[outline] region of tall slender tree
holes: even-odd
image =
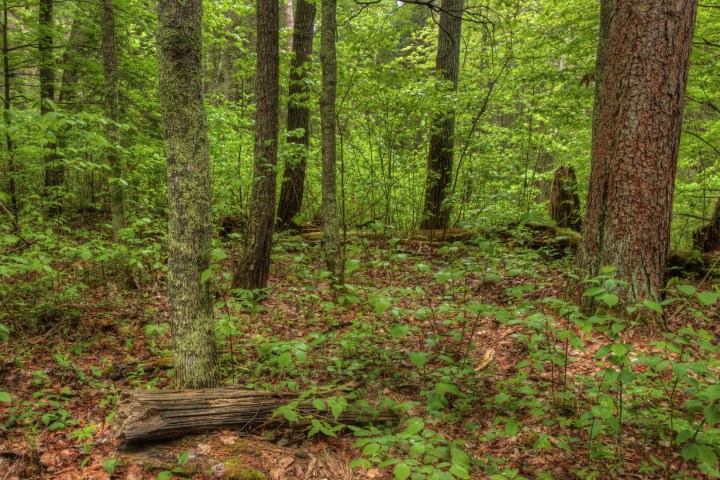
[[[697,0],[614,0],[605,67],[599,100],[599,109],[592,157],[591,176],[587,210],[583,226],[583,239],[576,260],[577,267],[594,277],[606,266],[613,267],[618,278],[628,282],[627,302],[658,298],[666,278],[674,187],[684,100],[697,4]]]
[[[245,237],[243,256],[236,270],[232,283],[235,288],[255,289],[264,288],[267,284],[269,275],[273,228],[275,217],[277,151],[279,102],[279,4],[278,0],[257,0],[257,75],[255,81],[256,113],[253,185],[251,203],[251,215]]]
[[[304,190],[305,175],[310,134],[310,110],[307,103],[309,91],[307,79],[313,43],[314,22],[316,10],[315,3],[305,0],[297,0],[295,19],[295,28],[293,32],[293,57],[291,63],[287,121],[288,141],[296,147],[291,150],[291,155],[286,162],[278,209],[278,227],[283,231],[296,225],[295,220],[301,209]]]
[[[448,203],[448,191],[452,181],[455,117],[455,113],[452,109],[437,116],[433,124],[430,139],[424,207],[424,217],[420,227],[424,229],[446,229],[449,224],[451,209]],[[459,76],[461,31],[464,0],[442,0],[439,27],[436,66],[437,72],[453,92],[457,90]]]
[[[14,154],[14,144],[10,135],[10,131],[11,117],[10,113],[11,105],[11,85],[10,62],[9,56],[10,52],[9,37],[8,33],[9,27],[8,15],[9,13],[9,7],[7,0],[3,0],[2,9],[2,45],[3,67],[3,120],[5,132],[5,153],[6,157],[9,181],[9,194],[12,213],[16,214],[18,210],[18,203],[16,183],[16,172]]]
[[[324,252],[326,267],[333,277],[333,281],[342,283],[343,264],[340,247],[340,229],[337,202],[336,169],[337,165],[336,134],[336,110],[335,112],[337,81],[336,35],[336,20],[337,0],[322,0],[321,8],[322,12],[320,59],[322,70],[322,89],[320,101],[322,148],[322,208],[324,224]]]
[[[123,171],[120,156],[118,151],[119,137],[119,130],[118,69],[116,54],[115,18],[113,0],[101,0],[100,10],[101,14],[101,28],[102,32],[101,45],[105,86],[104,105],[105,115],[108,121],[106,125],[106,137],[109,144],[107,151],[107,158],[111,171],[112,176],[109,180],[110,204],[111,217],[114,231],[116,235],[125,225],[125,215],[123,190],[120,181],[123,175]]]
[[[592,124],[592,144],[594,150],[595,136],[599,114],[599,104],[601,93],[607,53],[610,28],[612,17],[612,10],[613,0],[600,0],[600,20],[596,59],[595,79],[594,98]]]
[[[55,99],[55,67],[53,59],[53,32],[54,28],[53,5],[53,0],[40,0],[38,9],[39,19],[38,45],[39,63],[40,113],[44,115],[52,111]],[[64,169],[55,152],[56,144],[52,141],[48,141],[45,146],[46,151],[45,158],[45,183],[46,193],[54,200],[50,211],[55,214],[61,213],[61,200],[56,194],[56,188],[62,184],[64,179]]]
[[[203,102],[202,75],[202,0],[160,0],[157,38],[160,96],[167,161],[168,197],[168,283],[169,313],[172,324],[173,352],[179,388],[216,387],[220,381],[216,348],[210,283],[202,280],[202,274],[211,266],[211,181],[206,117]]]

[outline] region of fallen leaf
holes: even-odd
[[[237,442],[238,438],[237,436],[233,435],[227,435],[229,436],[224,436],[220,437],[220,442],[224,445],[233,445]]]

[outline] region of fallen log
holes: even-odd
[[[317,410],[308,399],[300,402],[297,395],[250,390],[235,386],[221,388],[188,390],[124,390],[118,400],[114,427],[115,438],[123,442],[140,442],[176,438],[189,434],[229,428],[248,429],[285,420],[282,416],[273,418],[273,412],[279,408],[299,401],[296,411],[300,416],[313,415],[318,418],[324,413]],[[399,414],[385,407],[377,409],[350,403],[336,420],[332,415],[321,418],[331,424],[354,424],[397,420]]]

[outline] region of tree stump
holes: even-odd
[[[297,395],[288,395],[262,391],[249,390],[238,386],[231,387],[185,390],[125,390],[118,400],[114,429],[116,438],[123,442],[140,442],[176,438],[189,434],[229,428],[246,429],[286,420],[281,416],[272,419],[273,412],[279,408],[299,401]],[[331,424],[353,424],[397,420],[398,414],[386,408],[375,408],[349,404],[337,419],[314,408],[309,400],[298,403],[296,411],[299,415],[314,415]]]
[[[720,250],[720,197],[719,197],[709,224],[702,227],[695,231],[693,236],[694,244],[694,248],[699,250],[703,253],[707,253]]]
[[[577,182],[575,172],[573,167],[559,166],[555,172],[551,192],[549,209],[551,218],[556,222],[558,227],[572,229],[579,232],[581,227],[580,210],[580,204],[577,192]]]

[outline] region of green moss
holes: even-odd
[[[236,458],[232,458],[224,463],[225,469],[225,473],[228,479],[235,480],[268,480],[268,477],[263,473],[255,469],[250,468],[244,465],[240,459]]]

